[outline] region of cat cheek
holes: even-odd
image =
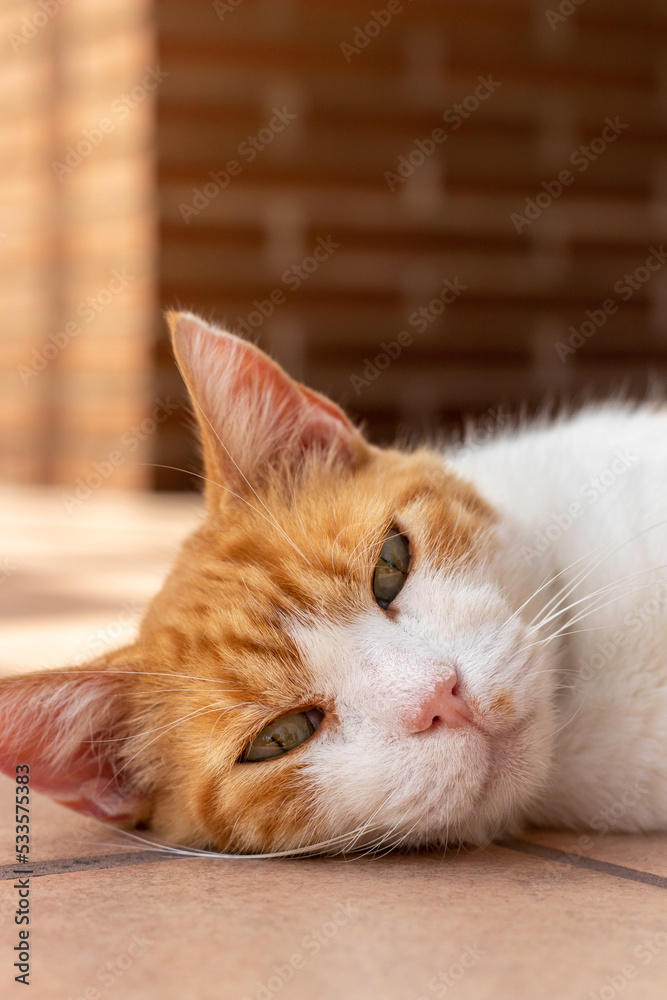
[[[318,836],[317,826],[309,812],[308,804],[312,798],[312,789],[302,773],[298,751],[273,760],[251,763],[238,763],[222,777],[217,770],[202,774],[192,796],[185,803],[178,795],[157,804],[152,824],[158,831],[191,843],[202,843],[224,853],[253,854],[287,850],[313,842]]]

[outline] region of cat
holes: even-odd
[[[146,613],[135,642],[80,667],[8,678],[0,682],[0,767],[12,776],[19,764],[29,764],[32,786],[76,810],[123,827],[147,827],[171,843],[229,853],[266,856],[379,847],[480,844],[532,824],[597,829],[604,815],[607,829],[632,832],[667,829],[667,529],[667,411],[656,404],[591,406],[574,415],[502,429],[488,442],[408,449],[374,447],[334,402],[296,382],[256,346],[184,312],[168,314],[174,351],[197,414],[205,466],[205,518],[185,543],[166,582]]]

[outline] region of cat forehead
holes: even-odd
[[[417,560],[428,555],[435,564],[465,563],[482,549],[482,536],[493,521],[492,512],[470,486],[448,470],[441,460],[422,454],[381,453],[370,468],[351,474],[314,465],[299,481],[279,482],[241,506],[225,503],[206,526],[205,556],[209,578],[214,579],[217,571],[227,588],[233,578],[250,596],[281,612],[315,613],[324,600],[332,608],[356,595],[359,583],[366,597],[369,573],[374,568],[382,542],[390,531],[401,531],[410,535],[412,557]]]
[[[236,564],[252,563],[268,570],[279,565],[286,558],[301,558],[306,565],[324,552],[332,556],[322,566],[336,573],[336,555],[356,552],[367,539],[371,543],[384,535],[391,522],[402,517],[409,517],[413,529],[428,534],[436,548],[445,543],[450,547],[460,539],[466,540],[466,530],[492,519],[492,511],[470,485],[451,470],[439,456],[423,450],[413,455],[393,451],[379,452],[361,469],[350,470],[338,468],[311,456],[307,466],[296,476],[283,475],[279,469],[263,491],[253,491],[248,499],[236,504],[221,493],[220,504],[209,517],[209,538],[220,557]]]

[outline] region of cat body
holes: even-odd
[[[629,830],[667,829],[667,617],[665,610],[667,547],[667,414],[656,407],[607,406],[548,423],[505,432],[481,447],[380,449],[370,445],[335,404],[294,381],[255,347],[184,313],[169,316],[176,354],[199,422],[206,468],[206,512],[146,615],[135,643],[84,666],[0,681],[0,766],[12,775],[17,764],[30,763],[33,787],[81,811],[120,825],[145,824],[171,842],[247,854],[350,850],[364,846],[482,843],[527,821],[583,827]]]

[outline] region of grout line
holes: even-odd
[[[0,865],[0,881],[26,877],[40,877],[73,873],[78,871],[109,870],[114,868],[148,864],[194,857],[206,857],[201,855],[176,854],[155,849],[127,851],[95,856],[33,862],[28,865],[10,864]],[[560,850],[513,838],[506,838],[495,843],[498,847],[579,868],[660,888],[667,889],[667,877],[583,856],[569,854]]]
[[[0,865],[0,881],[24,877],[38,877],[72,873],[78,871],[103,870],[121,867],[168,861],[188,856],[151,849],[147,850],[119,852],[105,855],[34,862],[25,865],[11,864]]]
[[[513,838],[505,838],[495,843],[500,847],[521,853],[533,855],[542,859],[554,861],[577,868],[581,868],[649,885],[667,890],[667,877],[579,855],[572,855],[560,850]]]

